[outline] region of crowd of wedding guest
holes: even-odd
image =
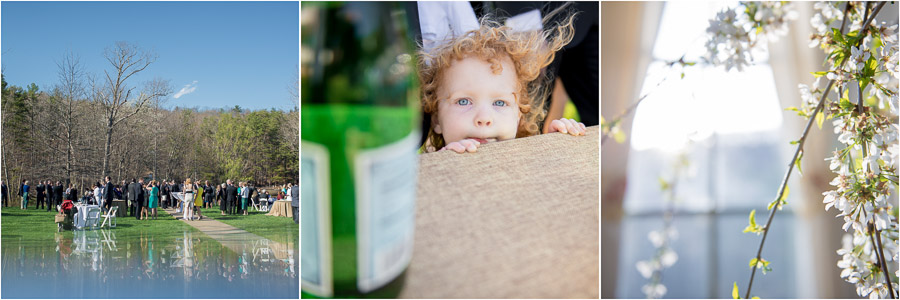
[[[140,220],[157,219],[157,208],[167,209],[172,207],[187,220],[203,220],[202,208],[218,207],[222,215],[248,215],[250,206],[264,206],[271,207],[274,201],[290,199],[296,216],[299,199],[298,188],[290,183],[267,189],[258,188],[253,181],[232,182],[231,178],[220,184],[211,184],[209,180],[195,180],[188,178],[183,181],[168,180],[163,181],[138,179],[122,180],[116,183],[108,176],[101,182],[96,182],[89,187],[78,188],[74,183],[63,185],[61,181],[42,180],[34,183],[29,180],[22,180],[17,196],[21,198],[20,209],[28,209],[30,198],[35,198],[34,209],[58,210],[68,202],[81,204],[98,205],[107,213],[113,206],[115,201],[125,201],[128,215]],[[4,207],[9,207],[9,189],[5,181],[0,181],[0,195]]]

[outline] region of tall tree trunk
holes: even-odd
[[[36,165],[35,162],[35,151],[34,147],[35,143],[35,130],[34,113],[35,112],[31,111],[31,133],[30,148],[31,152],[30,159],[31,157],[30,163],[29,172],[29,176],[33,181],[34,175],[34,170]],[[32,98],[32,103],[34,100]]]
[[[73,143],[72,125],[71,114],[72,109],[71,106],[71,99],[69,105],[67,116],[66,133],[66,155],[65,168],[67,181],[71,179],[72,167]]]
[[[113,120],[110,118],[107,122],[106,135],[103,160],[101,177],[105,178],[109,171],[110,152],[111,142],[113,130]]]
[[[6,153],[3,152],[4,148],[3,143],[0,143],[0,160],[2,160],[2,164],[4,172],[4,182],[6,182],[8,186],[11,186],[9,180],[9,170],[7,162],[7,157]]]

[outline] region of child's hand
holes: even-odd
[[[563,118],[558,120],[553,120],[550,125],[548,133],[557,132],[566,133],[575,136],[584,135],[586,131],[586,127],[583,123],[570,119]]]
[[[474,153],[480,144],[477,140],[471,139],[464,139],[457,142],[450,143],[438,151],[451,150],[459,153],[470,152]]]

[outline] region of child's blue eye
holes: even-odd
[[[501,100],[496,100],[493,105],[496,106],[507,106],[507,103],[505,101]]]
[[[459,105],[463,105],[463,106],[471,104],[471,100],[467,99],[468,98],[465,98],[457,100],[457,104]]]

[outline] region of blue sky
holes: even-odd
[[[43,92],[58,82],[56,64],[69,50],[79,56],[87,72],[98,75],[111,67],[103,57],[104,49],[114,46],[117,41],[126,41],[158,55],[156,62],[130,80],[132,86],[139,86],[144,82],[157,77],[169,80],[173,93],[168,98],[167,107],[230,108],[236,105],[254,110],[273,108],[287,110],[293,107],[289,89],[297,78],[299,59],[299,3],[295,1],[277,2],[3,2],[0,6],[0,64],[8,84],[20,86],[36,83]],[[178,99],[173,96],[184,90]]]

